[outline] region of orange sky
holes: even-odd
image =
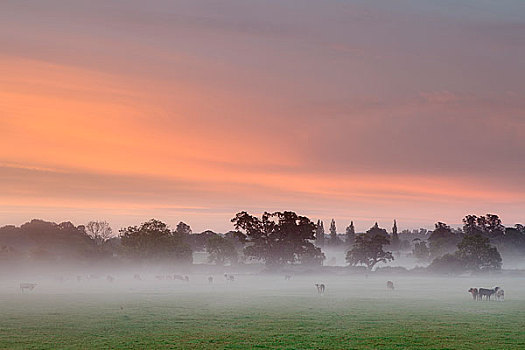
[[[238,1],[222,1],[220,7],[183,1],[173,2],[155,1],[148,7],[139,2],[94,1],[88,5],[56,0],[39,3],[6,2],[0,5],[0,152],[0,224],[19,224],[35,217],[57,221],[70,220],[79,225],[93,219],[106,219],[116,228],[157,217],[173,225],[183,219],[196,230],[230,230],[229,220],[237,211],[294,210],[315,219],[336,218],[340,231],[353,219],[360,231],[377,221],[388,228],[395,217],[402,228],[431,227],[438,220],[457,225],[465,214],[499,213],[507,224],[522,222],[525,205],[525,123],[524,50],[524,20],[515,15],[515,3],[507,2],[499,9],[467,2],[476,9],[459,7],[450,12],[429,3],[390,8],[387,2],[372,6],[364,3],[271,1],[249,5]],[[467,11],[464,17],[449,14]]]

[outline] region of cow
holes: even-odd
[[[183,281],[187,280],[185,278],[185,276],[175,274],[174,276],[173,274],[173,280],[179,280]]]
[[[214,278],[211,276],[209,276],[208,279],[208,283],[211,284],[213,283]]]
[[[473,300],[479,300],[480,298],[479,292],[477,288],[471,288],[467,291],[472,294]]]
[[[286,275],[285,274],[284,279],[288,281],[289,279],[290,281],[292,276],[291,275]]]
[[[394,283],[391,281],[387,281],[386,283],[387,289],[392,290],[394,290]]]
[[[165,276],[163,275],[159,275],[155,276],[157,278],[155,279],[161,280],[165,280]]]
[[[325,285],[323,284],[315,284],[315,285],[317,289],[318,294],[320,295],[324,294],[325,290]]]
[[[137,280],[141,281],[142,279],[140,275],[141,274],[134,274],[134,279]]]
[[[496,293],[497,292],[493,289],[478,288],[480,289],[478,290],[480,299],[482,300],[483,296],[485,296],[486,300],[490,300],[490,297]]]
[[[25,289],[32,290],[38,285],[35,283],[20,283],[19,288],[20,286],[20,291],[23,292],[24,290]]]
[[[235,278],[234,275],[228,274],[225,273],[224,276],[227,282],[234,282]]]
[[[504,301],[504,290],[499,287],[496,287],[494,288],[495,292],[495,296],[496,300],[500,301]]]
[[[109,275],[106,277],[106,280],[111,283],[114,282],[115,278],[113,276]]]
[[[184,277],[184,281],[187,282],[189,282],[190,281],[189,276],[185,275]]]

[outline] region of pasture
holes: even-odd
[[[15,280],[2,280],[0,287],[0,348],[16,349],[73,348],[169,348],[192,349],[494,349],[525,349],[525,279],[493,276],[489,278],[446,278],[379,276],[295,276],[288,282],[281,276],[238,275],[232,284],[217,274],[213,284],[208,284],[207,275],[192,275],[189,283],[181,281],[157,281],[151,276],[145,276],[143,281],[135,281],[129,275],[116,276],[115,282],[66,280],[61,282],[45,279],[38,280],[38,285],[33,291],[21,293]],[[467,291],[471,287],[490,286],[501,285],[506,291],[506,302],[475,302]],[[313,283],[326,283],[326,294],[319,296]],[[396,290],[392,291],[386,289],[386,280],[394,280]]]

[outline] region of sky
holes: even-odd
[[[242,209],[257,215],[264,211],[292,210],[315,220],[335,218],[341,233],[352,219],[360,232],[377,222],[388,229],[397,218],[399,228],[431,227],[439,220],[457,226],[466,214],[498,213],[507,225],[525,221],[525,4],[522,0],[363,1],[333,0],[150,0],[32,1],[2,0],[0,8],[0,225],[20,224],[34,218],[83,224],[91,220],[106,220],[116,229],[157,217],[174,227],[180,220],[189,223],[196,233],[208,229],[224,232],[233,228],[229,220]]]

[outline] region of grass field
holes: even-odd
[[[386,277],[334,277],[321,279],[327,286],[326,295],[318,296],[312,283],[321,278],[298,277],[286,282],[277,277],[238,276],[235,283],[228,284],[216,276],[216,283],[209,285],[205,282],[206,276],[193,276],[190,284],[168,281],[132,282],[120,278],[121,283],[87,283],[39,281],[38,287],[33,292],[19,293],[13,283],[3,282],[1,290],[0,347],[12,349],[73,348],[97,348],[266,349],[422,349],[525,349],[525,279],[506,279],[497,283],[505,288],[507,296],[505,302],[474,302],[466,291],[471,286],[493,286],[493,279],[395,278],[396,290],[392,292],[385,289]]]

